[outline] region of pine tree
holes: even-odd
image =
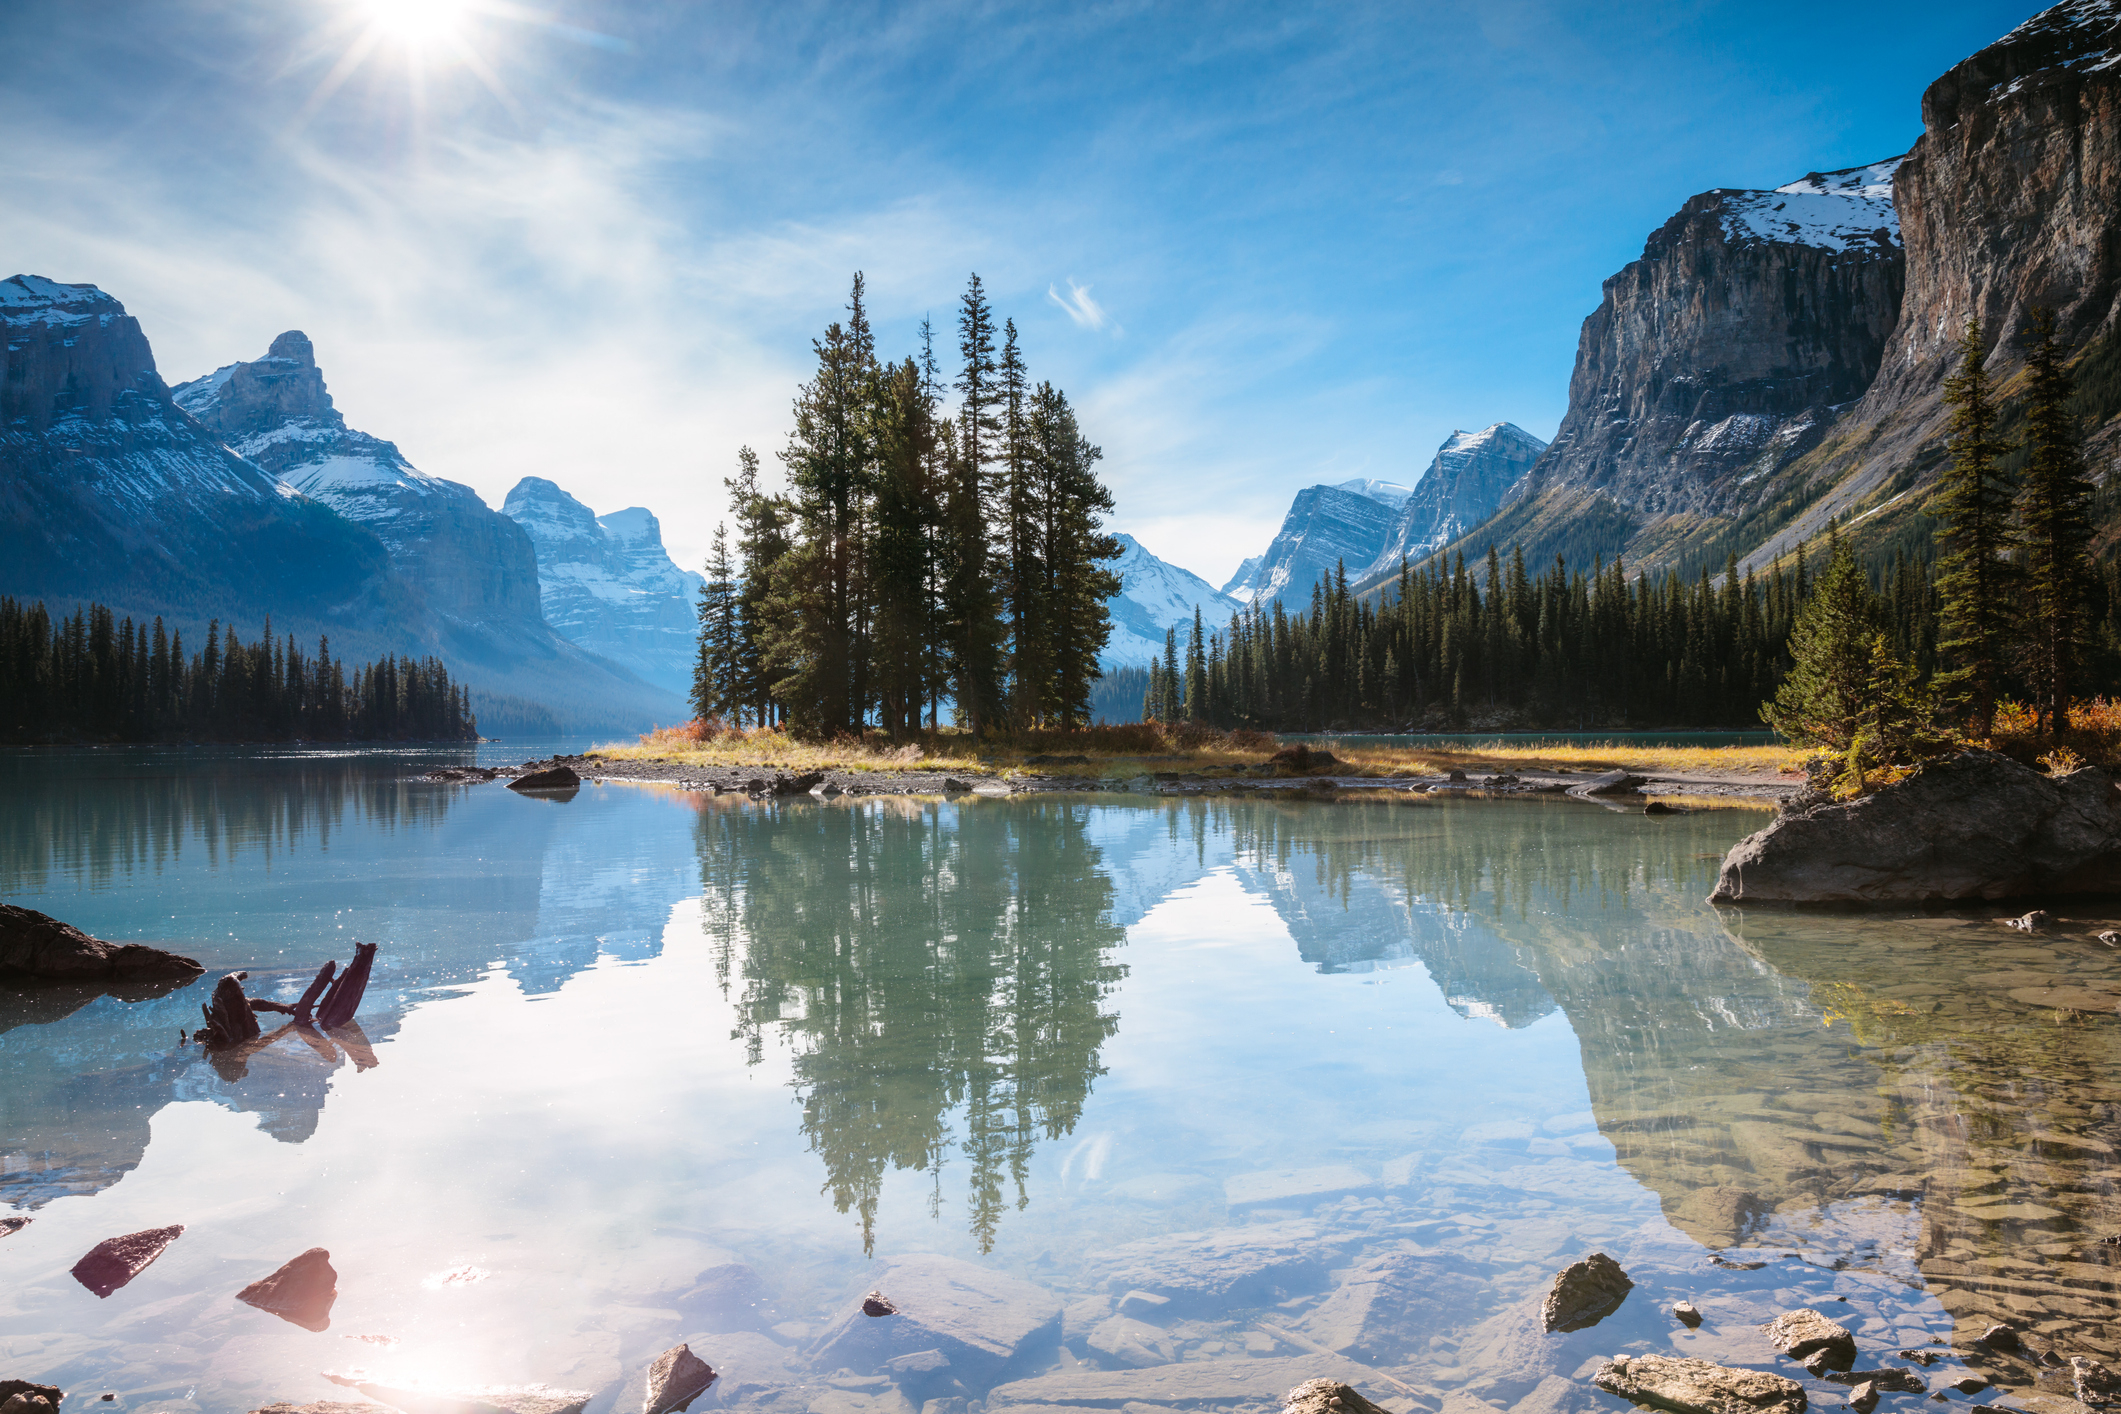
[[[739,590],[729,552],[726,524],[718,524],[713,538],[698,603],[698,640],[691,704],[696,718],[734,718],[741,710],[743,686],[743,647]]]
[[[742,585],[737,597],[739,652],[739,696],[757,726],[770,726],[777,720],[773,689],[779,675],[769,660],[768,649],[773,634],[772,609],[776,577],[789,551],[790,509],[784,501],[763,492],[759,484],[759,457],[749,446],[738,449],[739,471],[737,477],[725,479],[738,527],[737,549],[742,561]]]
[[[1113,495],[1094,473],[1103,452],[1084,437],[1064,393],[1043,382],[1035,392],[1035,455],[1039,484],[1038,509],[1042,519],[1039,555],[1044,577],[1044,609],[1039,630],[1045,641],[1040,670],[1049,675],[1044,700],[1047,717],[1062,728],[1089,724],[1092,687],[1100,675],[1098,664],[1112,629],[1107,601],[1121,590],[1119,575],[1104,565],[1122,553],[1117,539],[1103,532],[1103,517],[1114,509]]]
[[[1053,668],[1047,623],[1049,583],[1043,558],[1045,514],[1035,409],[1013,319],[1003,324],[1003,345],[998,371],[1001,435],[1000,477],[993,520],[1002,528],[1000,575],[1009,628],[1008,659],[1010,724],[1019,733],[1043,723]]]
[[[1959,343],[1959,369],[1945,381],[1945,400],[1952,408],[1952,459],[1932,508],[1941,521],[1938,588],[1942,598],[1943,639],[1938,646],[1953,665],[1940,679],[1940,689],[1967,702],[1973,736],[1985,739],[1992,732],[1996,699],[2002,685],[2011,628],[2013,567],[2005,557],[2013,544],[2010,522],[2011,486],[1996,462],[2008,448],[1997,439],[1994,395],[1986,368],[1983,329],[1978,317],[1969,319]]]
[[[2094,490],[2086,469],[2076,417],[2070,406],[2074,382],[2057,339],[2052,310],[2034,309],[2026,365],[2026,461],[2019,503],[2019,537],[2024,553],[2027,670],[2040,712],[2052,734],[2069,729],[2069,700],[2085,634],[2083,609],[2090,582],[2091,502]]]
[[[1000,634],[990,564],[987,465],[994,460],[994,443],[998,434],[1000,393],[997,388],[993,314],[978,276],[973,274],[962,299],[959,320],[960,373],[956,386],[960,398],[954,453],[944,505],[947,568],[942,616],[952,649],[952,688],[959,720],[977,737],[994,724],[1000,701]]]
[[[881,725],[895,740],[917,731],[933,678],[930,641],[933,532],[939,528],[934,485],[930,479],[935,460],[937,433],[933,402],[920,369],[910,357],[881,376],[873,416],[877,477],[869,581],[872,593],[872,671]]]

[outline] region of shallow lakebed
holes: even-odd
[[[1978,913],[1830,915],[1713,909],[1704,902],[1724,850],[1766,817],[1743,809],[1644,818],[1565,799],[1083,797],[762,799],[593,782],[565,801],[411,778],[468,753],[105,752],[0,756],[0,895],[113,939],[154,942],[200,958],[206,978],[160,995],[41,990],[0,994],[0,1204],[33,1222],[0,1242],[0,1377],[37,1378],[130,1411],[233,1411],[336,1394],[321,1372],[595,1390],[592,1412],[637,1407],[639,1368],[682,1338],[725,1376],[696,1408],[867,1410],[1261,1408],[1309,1374],[1338,1375],[1394,1409],[1622,1409],[1587,1373],[1614,1352],[1677,1352],[1806,1377],[1755,1329],[1780,1311],[1810,1305],[1857,1331],[1862,1366],[1907,1365],[1956,1405],[1997,1401],[1946,1387],[1976,1372],[2037,1407],[2062,1387],[1947,1355],[2002,1318],[2063,1353],[2113,1356],[2121,1094],[2121,961],[2088,912],[2031,938]],[[252,995],[288,996],[356,940],[381,945],[357,1032],[286,1037],[238,1062],[177,1043],[219,973],[248,968]],[[1570,1336],[1540,1334],[1536,1304],[1558,1267],[1602,1249],[1637,1283],[1619,1313]],[[327,1331],[310,1332],[235,1301],[235,1292],[309,1247],[328,1247],[340,1289]],[[181,1222],[185,1233],[132,1283],[99,1300],[68,1269],[104,1237]],[[900,1326],[847,1315],[872,1286],[912,1307],[962,1293],[951,1361],[892,1346]],[[1706,1317],[1690,1332],[1667,1313],[1683,1297]]]

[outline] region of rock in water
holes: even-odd
[[[72,1275],[85,1287],[104,1299],[128,1283],[155,1261],[184,1230],[181,1224],[141,1231],[102,1241],[73,1266]]]
[[[1733,847],[1723,862],[1712,903],[1804,902],[1857,903],[1916,902],[2121,892],[2121,791],[2104,771],[2090,767],[2052,778],[1990,751],[1971,749],[1852,802],[1819,804],[1781,818]]]
[[[79,982],[198,977],[205,969],[195,960],[140,944],[119,944],[97,939],[63,922],[35,910],[0,903],[0,977]]]
[[[1675,1303],[1671,1310],[1671,1314],[1684,1325],[1691,1329],[1700,1327],[1703,1320],[1701,1312],[1689,1301],[1682,1300]]]
[[[57,1404],[52,1400],[40,1394],[23,1392],[10,1395],[0,1400],[0,1414],[56,1414]]]
[[[688,1345],[681,1343],[656,1358],[648,1373],[642,1414],[671,1414],[686,1410],[690,1403],[713,1384],[717,1377],[713,1368],[690,1351]]]
[[[378,1414],[378,1405],[364,1401],[359,1403],[325,1400],[299,1406],[284,1402],[278,1402],[253,1410],[250,1414]]]
[[[0,1410],[10,1409],[18,1399],[22,1401],[22,1409],[17,1414],[26,1414],[30,1411],[41,1414],[58,1408],[64,1397],[61,1387],[14,1379],[0,1380]]]
[[[1800,1414],[1808,1407],[1805,1392],[1799,1383],[1775,1374],[1721,1366],[1708,1361],[1650,1355],[1617,1358],[1604,1364],[1593,1378],[1598,1388],[1638,1403],[1683,1414]]]
[[[245,974],[232,973],[226,975],[217,983],[210,1002],[201,1006],[205,1023],[201,1035],[204,1044],[211,1047],[225,1047],[256,1038],[261,1034],[259,1025],[242,989],[241,980]]]
[[[1546,1332],[1571,1332],[1592,1326],[1619,1308],[1634,1285],[1615,1260],[1600,1251],[1561,1270],[1542,1306],[1542,1318]]]
[[[1874,1383],[1866,1381],[1855,1386],[1851,1391],[1849,1397],[1849,1404],[1861,1414],[1871,1414],[1879,1402],[1880,1393]]]
[[[1369,1400],[1349,1385],[1329,1379],[1321,1378],[1308,1381],[1290,1390],[1284,1400],[1282,1414],[1388,1414],[1381,1408]]]
[[[873,1372],[894,1356],[938,1349],[968,1386],[986,1387],[1009,1366],[1020,1366],[1034,1354],[1058,1344],[1061,1310],[1059,1302],[1044,1290],[1019,1279],[967,1262],[938,1255],[910,1254],[890,1262],[880,1274],[879,1288],[889,1286],[898,1314],[889,1320],[874,1320],[865,1315],[866,1300],[850,1302],[813,1351],[818,1369],[843,1366],[861,1373]]]
[[[244,1288],[237,1295],[241,1301],[310,1330],[320,1332],[328,1329],[330,1312],[336,1297],[336,1273],[330,1263],[327,1249],[311,1247],[270,1275]]]
[[[574,770],[566,766],[557,766],[546,770],[531,773],[511,781],[508,788],[520,792],[553,791],[571,790],[579,788],[582,780]]]
[[[10,1236],[26,1227],[33,1220],[25,1216],[11,1216],[4,1218],[0,1218],[0,1237]]]
[[[2099,1408],[2121,1403],[2121,1377],[2096,1360],[2081,1356],[2073,1356],[2069,1362],[2077,1397],[2081,1403]]]
[[[393,1384],[376,1380],[361,1372],[338,1374],[326,1371],[324,1378],[409,1414],[581,1414],[594,1392],[561,1389],[540,1384],[467,1386],[447,1386],[410,1382]],[[372,1410],[374,1406],[355,1406]]]
[[[1761,1327],[1775,1348],[1801,1362],[1814,1355],[1824,1355],[1831,1367],[1846,1370],[1853,1364],[1856,1353],[1854,1337],[1847,1328],[1828,1319],[1816,1311],[1808,1308],[1783,1314]]]
[[[898,1307],[879,1291],[873,1290],[864,1297],[861,1307],[862,1314],[869,1317],[878,1318],[898,1314]]]
[[[1979,1343],[1987,1346],[1991,1349],[2013,1351],[2020,1349],[2023,1344],[2018,1333],[2012,1326],[1998,1323],[1990,1326],[1979,1339]]]

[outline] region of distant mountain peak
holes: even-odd
[[[1346,491],[1369,498],[1394,507],[1401,505],[1411,493],[1412,488],[1398,483],[1371,478],[1356,478],[1336,484],[1335,489]]]
[[[1197,609],[1209,627],[1221,627],[1241,606],[1198,575],[1156,556],[1130,534],[1114,534],[1124,553],[1112,566],[1121,578],[1121,590],[1106,601],[1113,630],[1099,661],[1104,668],[1139,665],[1161,658],[1166,630],[1176,627],[1184,639]]]

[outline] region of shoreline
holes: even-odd
[[[1597,778],[1597,773],[1548,768],[1379,775],[1273,774],[1224,766],[1182,771],[1144,771],[1124,777],[1014,769],[998,775],[951,770],[837,768],[800,772],[762,766],[713,765],[670,758],[616,758],[591,755],[562,755],[499,768],[447,768],[426,774],[425,779],[464,782],[512,779],[565,765],[586,781],[661,783],[692,790],[751,797],[916,795],[923,796],[979,795],[994,798],[1024,794],[1103,793],[1157,796],[1222,795],[1283,795],[1306,799],[1358,797],[1371,792],[1488,797],[1564,794]],[[1630,772],[1642,782],[1610,793],[1576,797],[1612,810],[1678,798],[1717,804],[1773,806],[1803,790],[1803,781],[1759,771],[1728,770],[1644,771]]]

